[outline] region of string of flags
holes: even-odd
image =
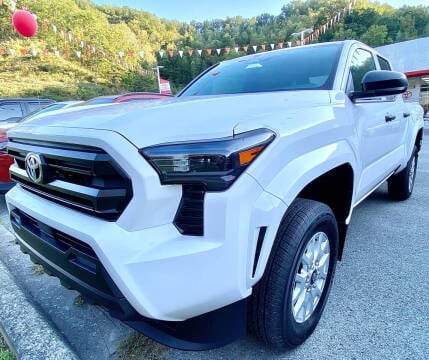
[[[0,47],[0,57],[8,55],[13,56],[18,55],[25,56],[30,55],[34,57],[44,54],[44,56],[53,55],[57,58],[63,56],[67,58],[74,57],[80,60],[84,55],[87,58],[96,57],[105,59],[129,67],[134,67],[128,64],[125,60],[136,59],[143,59],[147,54],[142,50],[131,50],[125,51],[121,50],[115,53],[109,53],[104,51],[98,47],[76,38],[71,32],[58,27],[56,24],[50,24],[47,19],[42,19],[42,31],[49,31],[49,29],[64,40],[66,49],[61,51],[57,49],[18,49],[11,48],[7,51]],[[252,49],[254,53],[261,50],[266,51],[308,44],[318,39],[320,35],[324,34],[350,12],[356,6],[357,0],[351,0],[347,7],[345,7],[325,23],[303,39],[301,45],[301,38],[294,41],[280,41],[275,43],[252,45],[245,45],[219,48],[167,50],[161,49],[157,51],[151,51],[151,54],[160,58],[178,56],[182,59],[185,55],[191,57],[197,55],[201,57],[206,54],[209,55],[217,55],[243,52],[247,54]],[[12,11],[16,11],[16,1],[9,0],[9,5]],[[0,6],[7,5],[4,0],[0,0]]]

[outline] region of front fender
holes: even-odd
[[[256,178],[262,185],[266,191],[276,196],[289,206],[301,191],[312,181],[331,170],[343,164],[350,164],[353,169],[358,169],[357,161],[352,148],[346,139],[336,143],[332,143],[302,154],[286,163],[284,167],[278,172],[268,181],[268,177],[262,178]],[[357,183],[357,171],[354,171],[355,183]]]
[[[352,148],[346,140],[337,143],[333,143],[303,154],[286,163],[286,164],[268,183],[263,185],[266,194],[271,194],[273,199],[279,199],[286,207],[270,206],[271,212],[270,220],[255,273],[251,281],[251,285],[255,284],[263,275],[280,223],[287,208],[297,197],[300,192],[309,184],[314,180],[335,168],[344,164],[350,164],[353,169],[357,169],[356,160]],[[259,177],[258,181],[263,184],[269,177],[269,172],[266,172],[266,177]],[[261,211],[253,213],[257,215],[257,219],[265,219]],[[356,173],[354,170],[354,181],[356,184]],[[350,206],[349,216],[352,210]]]

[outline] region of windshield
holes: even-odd
[[[211,69],[186,88],[179,96],[193,96],[227,94],[296,90],[331,89],[333,82],[336,68],[343,44],[333,43],[329,45],[296,47],[292,49],[261,53],[254,56],[248,56],[221,63]]]

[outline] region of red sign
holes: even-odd
[[[411,95],[413,95],[411,91],[407,91],[402,94],[402,95],[404,99],[408,99],[409,98],[413,96]]]
[[[160,81],[160,90],[161,94],[171,94],[171,91],[169,81],[161,78]]]

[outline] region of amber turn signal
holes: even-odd
[[[256,156],[258,156],[260,152],[264,149],[264,146],[258,146],[256,147],[239,153],[239,158],[240,166],[246,165],[252,162]]]

